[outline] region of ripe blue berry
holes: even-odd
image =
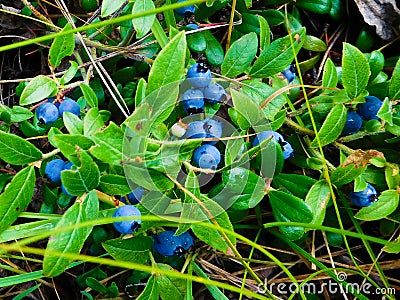
[[[257,146],[261,143],[260,142],[265,140],[271,137],[272,135],[272,139],[276,142],[281,146],[284,159],[287,159],[294,156],[294,150],[289,142],[285,141],[282,135],[276,132],[271,130],[267,130],[259,133],[257,135],[253,141],[253,146]]]
[[[348,112],[347,115],[346,122],[344,127],[342,133],[346,135],[348,134],[352,134],[356,132],[361,128],[362,124],[362,119],[358,113],[356,112],[350,111],[352,112]]]
[[[201,113],[204,111],[204,97],[202,91],[197,89],[188,89],[182,96],[182,102],[183,108],[186,113],[190,115],[192,114]]]
[[[217,84],[211,84],[206,87],[205,87],[203,91],[204,95],[204,100],[208,103],[220,103],[224,101],[226,97],[226,92],[224,88],[221,85]]]
[[[63,102],[60,104],[59,109],[59,114],[62,118],[64,112],[70,112],[76,115],[76,116],[80,116],[80,107],[77,102],[69,98],[65,98]]]
[[[208,135],[207,134],[204,128],[204,122],[202,121],[194,121],[190,123],[189,123],[184,137],[192,139],[200,138],[204,138]]]
[[[191,23],[189,24],[188,24],[185,26],[193,30],[196,30],[200,28],[197,24]]]
[[[114,226],[116,230],[123,234],[130,234],[136,231],[141,225],[141,220],[133,218],[131,220],[116,222],[113,223]],[[136,217],[141,216],[141,213],[139,209],[132,205],[125,205],[118,207],[115,211],[112,217],[125,217],[129,216]]]
[[[291,65],[288,67],[283,71],[282,70],[282,74],[288,81],[290,83],[295,79],[296,75],[294,65]]]
[[[284,141],[284,140],[283,136],[279,133],[271,130],[265,130],[267,131],[263,131],[257,134],[253,141],[253,146],[258,146],[260,143],[261,142],[273,136],[273,138],[271,138],[277,142]]]
[[[45,173],[52,182],[59,182],[61,179],[61,171],[62,171],[65,164],[65,162],[61,159],[53,159],[46,165],[45,169]]]
[[[63,193],[71,197],[75,196],[71,194],[66,190],[64,185],[62,184],[61,183],[61,188]]]
[[[189,13],[193,14],[195,12],[196,8],[194,5],[190,5],[188,6],[182,7],[175,10],[178,14],[183,16],[184,15]],[[179,0],[176,2],[180,3],[178,2],[186,2],[186,0]]]
[[[69,162],[65,163],[65,164],[63,168],[63,170],[70,170],[72,168],[73,164],[72,162]]]
[[[58,119],[59,115],[58,108],[52,103],[46,102],[37,107],[36,111],[36,115],[39,121],[44,124],[49,124],[53,123]]]
[[[185,253],[192,245],[193,247],[194,242],[193,238],[189,232],[186,232],[178,236],[175,236],[175,231],[165,231],[160,233],[153,237],[153,247],[157,252],[166,257],[176,255],[181,255]]]
[[[203,169],[207,169],[216,170],[219,163],[221,159],[221,155],[220,152],[216,147],[209,144],[204,144],[206,145],[201,146],[194,151],[193,158],[194,164],[198,167]]]
[[[221,122],[214,119],[207,119],[203,121],[204,123],[204,125],[203,126],[206,133],[206,138],[221,138],[222,136],[222,124]],[[209,141],[205,143],[213,144],[212,145],[217,143],[217,141]]]
[[[199,147],[194,151],[194,156],[193,154],[194,160],[195,162],[199,162],[202,155],[209,154],[214,158],[217,164],[219,164],[221,160],[221,155],[219,150],[215,146],[208,144],[206,144]]]
[[[139,203],[143,196],[145,191],[143,187],[139,186],[137,188],[126,196],[128,199],[130,204],[135,204]],[[121,199],[122,202],[126,203],[126,200],[123,196]]]
[[[188,80],[191,85],[196,88],[204,88],[208,86],[211,83],[212,75],[209,69],[202,64],[196,63],[195,64],[191,66],[188,70],[187,75]]]
[[[362,191],[358,192],[351,192],[350,194],[350,198],[353,203],[358,206],[361,207],[369,206],[370,205],[378,199],[378,194],[375,189],[369,182],[367,188]]]
[[[359,106],[359,113],[364,120],[377,119],[379,119],[378,118],[377,114],[383,103],[380,99],[374,96],[367,96],[366,98],[365,96],[366,102]]]

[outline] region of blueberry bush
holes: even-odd
[[[0,52],[3,56],[0,84],[0,208],[1,294],[8,299],[171,299],[303,299],[346,298],[373,299],[378,293],[393,300],[399,288],[397,276],[399,267],[400,119],[400,59],[397,40],[382,41],[363,20],[352,1],[338,0],[257,1],[247,0],[134,0],[29,2],[8,0],[0,6]]]

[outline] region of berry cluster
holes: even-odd
[[[175,231],[165,231],[158,234],[153,237],[153,247],[157,252],[166,257],[176,255],[181,255],[185,253],[189,248],[193,246],[194,240],[191,234],[187,231],[182,234],[178,236],[175,235]]]
[[[190,67],[187,73],[187,78],[189,82],[192,86],[192,88],[186,91],[182,96],[182,103],[184,111],[189,115],[204,112],[204,107],[205,103],[215,104],[223,102],[226,96],[226,92],[224,88],[217,83],[211,83],[212,75],[209,69],[202,64],[196,63]]]
[[[375,120],[379,119],[377,114],[383,103],[380,99],[374,96],[365,97],[366,102],[362,104],[358,107],[358,112],[351,111],[347,113],[347,117],[345,125],[343,129],[342,133],[346,135],[356,133],[362,126],[362,121],[364,120],[366,121],[375,119]]]
[[[58,158],[52,160],[46,165],[45,169],[45,173],[51,181],[55,183],[59,183],[61,180],[61,172],[65,170],[70,170],[73,166],[72,162],[66,162],[63,160]],[[66,191],[64,186],[61,182],[61,186],[62,190],[65,194],[69,196],[73,196]]]
[[[70,112],[80,117],[80,107],[76,101],[67,97],[66,96],[61,103],[57,102],[54,98],[50,99],[46,102],[37,107],[36,112],[37,119],[43,124],[50,124],[55,122],[58,118],[63,116],[64,112]]]

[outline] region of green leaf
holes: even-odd
[[[372,51],[370,57],[369,55],[368,62],[370,67],[371,73],[371,75],[369,79],[370,82],[378,76],[378,75],[382,70],[384,66],[385,60],[384,56],[381,51],[375,50],[373,51]]]
[[[238,113],[239,113],[246,119],[248,123],[245,127],[240,129],[245,130],[249,128],[249,127],[257,125],[263,118],[262,114],[257,104],[249,97],[245,94],[241,92],[231,89],[231,93],[233,105]]]
[[[136,236],[128,239],[121,239],[119,238],[105,241],[101,244],[104,248],[115,260],[128,261],[140,264],[144,264],[150,261],[150,255],[149,253],[153,245],[153,241],[152,237],[148,236]]]
[[[326,208],[328,204],[330,197],[330,190],[328,185],[325,180],[320,180],[313,185],[309,191],[306,197],[305,202],[307,204],[311,207],[313,214],[313,219],[311,223],[315,225],[322,225],[323,221],[324,221]]]
[[[394,100],[398,100],[399,99],[400,91],[400,58],[397,62],[393,71],[391,79],[389,83],[389,95],[390,99]]]
[[[350,98],[355,98],[363,93],[368,83],[369,78],[370,74],[370,70],[369,65],[367,60],[363,54],[359,49],[352,45],[347,43],[343,43],[342,71],[342,83],[347,93]]]
[[[74,160],[74,155],[77,153],[77,149],[80,149],[87,150],[94,144],[92,140],[82,135],[70,134],[55,134],[54,137],[55,147],[59,148],[62,153],[70,160]]]
[[[74,134],[79,135],[83,134],[83,126],[84,128],[83,122],[79,117],[72,113],[67,111],[63,113],[63,118],[64,124],[70,134]]]
[[[227,52],[223,62],[221,66],[221,71],[222,75],[232,78],[244,72],[249,68],[251,63],[255,57],[257,53],[258,45],[258,39],[256,33],[252,32],[243,36],[239,39],[234,42],[231,46]]]
[[[144,78],[140,78],[137,83],[135,97],[135,107],[139,107],[144,99],[146,95],[147,82],[146,81]]]
[[[156,281],[156,276],[154,275],[152,275],[147,281],[145,288],[141,294],[135,299],[138,300],[159,300],[159,289],[158,285]]]
[[[295,5],[305,9],[306,10],[320,14],[324,14],[329,12],[331,9],[331,1],[329,0],[298,0]]]
[[[392,110],[392,106],[390,101],[389,98],[385,98],[382,105],[377,114],[377,116],[386,122],[390,125],[393,125],[393,119]]]
[[[306,37],[303,45],[303,49],[311,51],[319,52],[323,52],[326,51],[327,47],[325,43],[320,39],[310,35],[307,35]]]
[[[339,186],[349,183],[354,180],[365,171],[365,168],[357,166],[353,165],[355,164],[351,164],[344,167],[339,166],[332,172],[331,176],[331,180],[334,185]]]
[[[387,190],[382,192],[377,201],[371,204],[370,206],[361,208],[355,216],[355,218],[362,220],[368,221],[379,220],[384,218],[394,212],[398,206],[399,202],[399,193],[395,190]]]
[[[255,79],[253,80],[249,80],[243,81],[246,85],[242,87],[243,92],[249,96],[254,102],[260,105],[271,95],[277,90],[265,83]],[[273,98],[262,110],[266,118],[273,121],[276,115],[282,108],[287,101],[287,97],[281,94]]]
[[[35,175],[34,166],[29,166],[18,172],[7,186],[2,194],[0,194],[0,232],[4,231],[7,227],[11,225],[26,208],[30,202],[34,193],[35,181],[36,180]]]
[[[112,174],[106,174],[101,176],[100,180],[99,187],[103,192],[109,195],[125,195],[130,193],[131,189],[127,182],[125,176],[123,176]]]
[[[15,123],[21,122],[25,120],[27,120],[34,116],[34,115],[30,110],[23,107],[17,106],[13,106],[11,110],[11,117],[10,122],[12,123],[17,122]]]
[[[79,68],[78,64],[74,61],[70,60],[72,61],[69,61],[70,65],[70,67],[69,67],[61,78],[60,80],[60,84],[64,85],[71,81],[73,79],[77,72]]]
[[[74,50],[75,46],[74,34],[72,32],[55,38],[50,48],[49,53],[49,62],[54,68],[58,67],[61,63],[63,58],[68,57],[66,56],[71,56]],[[72,28],[71,24],[67,23],[61,32],[70,31]]]
[[[184,32],[180,32],[160,51],[155,60],[150,70],[148,81],[148,94],[171,82],[179,81],[182,77],[184,73],[184,68],[186,52],[186,41]]]
[[[80,84],[80,86],[79,86],[87,103],[90,107],[97,107],[98,105],[98,99],[96,94],[90,86],[85,84]]]
[[[7,133],[0,131],[0,149],[1,147],[0,155],[0,159],[10,164],[15,165],[23,165],[40,160],[42,157],[42,152],[33,145],[27,141],[20,137],[16,135]]]
[[[335,88],[337,85],[338,81],[338,77],[337,73],[336,68],[333,62],[330,58],[328,58],[324,66],[323,72],[322,85],[322,86],[327,87]]]
[[[100,131],[100,129],[104,126],[104,122],[102,117],[99,113],[99,111],[96,107],[92,107],[87,113],[84,118],[84,135],[90,137],[96,133]]]
[[[259,47],[261,51],[264,51],[266,47],[268,47],[270,44],[270,31],[271,33],[270,27],[267,21],[263,16],[259,15],[258,18],[259,18],[260,26],[260,47]]]
[[[113,165],[120,165],[124,157],[122,144],[123,146],[124,135],[120,127],[118,127],[114,122],[110,122],[109,126],[93,135],[92,138],[95,142],[94,146],[90,148],[89,152],[98,159],[106,163]]]
[[[228,250],[229,246],[225,240],[221,232],[216,229],[211,228],[202,226],[198,223],[194,222],[191,227],[193,232],[198,238],[214,248],[225,253]],[[227,229],[233,231],[233,227],[227,214],[217,203],[203,195],[201,195],[201,200],[204,200],[203,205],[214,217],[215,221],[218,223],[221,228]],[[184,216],[182,217],[197,220],[202,220],[207,223],[212,224],[214,223],[209,219],[209,215],[205,209],[194,202],[191,216]],[[228,234],[227,235],[230,241],[234,244],[236,243],[235,237]]]
[[[296,226],[280,226],[278,227],[282,234],[284,236],[288,239],[292,241],[298,240],[304,235],[305,229],[304,227]],[[290,223],[292,221],[291,220],[287,218],[274,206],[272,206],[272,210],[273,214],[274,217],[277,222],[286,222]]]
[[[136,31],[136,36],[137,38],[141,38],[145,36],[150,30],[155,19],[155,15],[147,15],[149,16],[145,16],[137,18],[133,18],[132,21],[134,27]],[[154,4],[152,0],[142,0],[140,1],[135,1],[132,10],[132,14],[136,14],[151,10],[155,8]]]
[[[159,293],[162,300],[169,300],[173,299],[178,300],[183,300],[185,295],[186,289],[186,280],[181,278],[177,278],[172,276],[168,276],[161,273],[158,273],[156,277],[156,281],[158,285],[159,289]],[[168,265],[157,263],[157,267],[161,269],[178,272]]]
[[[28,84],[24,89],[21,95],[20,100],[20,105],[27,105],[39,102],[48,97],[55,94],[57,90],[57,83],[53,80],[49,78],[42,75],[39,75],[31,80]]]
[[[89,154],[86,151],[82,150],[78,152],[78,158],[80,162],[80,166],[75,170],[65,170],[61,172],[61,179],[65,189],[70,194],[79,196],[86,192],[90,191],[98,186],[100,181],[100,172],[98,167]]]
[[[319,139],[322,147],[323,146],[327,145],[336,140],[340,135],[343,129],[346,122],[347,111],[346,107],[342,104],[337,104],[331,109],[318,133]],[[316,137],[312,142],[310,146],[313,147],[318,147],[318,143]]]
[[[289,191],[294,195],[302,199],[304,199],[312,186],[318,181],[310,177],[304,175],[296,174],[288,174],[282,173],[277,176],[273,178],[273,183],[272,181],[273,186],[282,187],[286,188]]]
[[[204,31],[194,33],[186,35],[187,42],[189,49],[197,53],[202,53],[206,50],[207,46],[207,43]]]
[[[103,2],[101,8],[101,17],[106,17],[112,14],[118,10],[125,2],[125,0],[103,0]]]
[[[312,222],[313,218],[313,213],[311,207],[301,199],[290,194],[280,191],[270,191],[269,196],[271,205],[275,210],[280,212],[286,218],[293,222],[299,222],[308,223]]]
[[[57,233],[49,238],[43,261],[43,275],[49,277],[54,277],[62,274],[73,260],[72,258],[65,257],[61,254],[79,254],[87,238],[92,230],[93,225],[87,225],[83,227],[77,227],[67,230],[62,230],[66,227],[68,227],[96,219],[98,214],[99,206],[99,202],[95,191],[91,191],[85,198],[83,201],[76,202],[64,213],[56,227]]]
[[[294,59],[294,55],[298,53],[302,46],[304,42],[306,34],[304,27],[302,29],[294,33],[292,38],[293,40],[293,50],[291,44],[290,37],[288,36],[278,39],[273,42],[267,47],[265,49],[254,63],[249,75],[253,77],[259,78],[263,78],[271,76],[284,70]]]
[[[224,57],[224,51],[220,43],[209,30],[205,31],[204,30],[205,39],[206,37],[207,47],[205,53],[208,63],[213,66],[219,66],[223,63]]]

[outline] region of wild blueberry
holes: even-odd
[[[282,74],[288,81],[290,83],[295,79],[296,75],[294,65],[291,65],[288,67],[283,71],[282,70]]]
[[[284,140],[283,136],[279,133],[271,130],[265,130],[267,131],[263,131],[257,134],[253,141],[253,146],[258,146],[260,143],[261,142],[273,136],[273,138],[272,139],[279,143],[279,142],[284,141]]]
[[[377,114],[383,103],[380,99],[374,96],[367,96],[366,98],[365,96],[366,102],[359,106],[358,111],[359,109],[359,113],[364,120],[377,119],[379,119],[378,118]]]
[[[194,242],[193,238],[189,232],[186,232],[178,236],[175,236],[175,231],[165,231],[160,233],[153,237],[153,247],[157,252],[166,257],[176,255],[181,255],[185,253],[192,245],[193,247]]]
[[[115,222],[113,224],[116,230],[123,234],[130,234],[136,231],[141,225],[141,220],[133,218],[130,220]],[[141,216],[141,213],[139,209],[132,205],[125,205],[118,207],[115,211],[112,217],[125,217],[129,216],[136,217]]]
[[[70,112],[78,116],[80,116],[80,107],[77,102],[69,98],[65,98],[59,107],[59,114],[62,118],[64,112]]]
[[[59,113],[57,107],[52,103],[46,102],[37,107],[36,110],[36,115],[39,121],[44,124],[49,124],[53,123],[58,119],[59,115]]]
[[[221,160],[221,155],[219,150],[214,146],[209,144],[205,144],[197,148],[194,152],[193,158],[196,164],[199,162],[202,155],[209,154],[214,158],[216,163],[219,164]]]
[[[204,100],[208,103],[220,103],[224,101],[226,96],[226,92],[224,88],[219,84],[211,84],[206,87],[205,87],[203,91],[204,95]]]
[[[350,194],[350,198],[353,203],[358,206],[361,207],[369,206],[370,205],[378,199],[378,194],[375,189],[369,182],[367,188],[362,191],[358,192],[351,192]]]
[[[185,26],[193,30],[196,30],[200,28],[197,24],[193,23],[189,23],[191,24],[188,24]]]
[[[61,183],[61,188],[63,193],[71,197],[75,196],[71,194],[66,190],[64,185],[62,184]]]
[[[222,124],[220,121],[213,119],[207,119],[203,121],[204,123],[204,125],[203,126],[206,133],[206,138],[221,138],[222,136]],[[209,141],[205,143],[212,144],[212,145],[217,143],[217,141]]]
[[[195,12],[196,8],[194,5],[187,5],[189,6],[182,7],[175,10],[178,14],[183,16],[184,15],[189,13],[193,14]],[[186,2],[186,0],[179,0],[176,2],[180,3],[178,2]]]
[[[360,115],[356,112],[351,111],[347,113],[347,116],[345,125],[342,131],[342,133],[346,135],[348,134],[352,134],[356,132],[361,128],[362,124],[362,119]]]
[[[65,164],[65,162],[61,159],[53,159],[46,165],[45,169],[45,173],[52,182],[59,182],[61,179],[61,171],[62,171]]]
[[[190,115],[192,114],[201,113],[204,111],[204,97],[202,91],[197,89],[188,89],[182,96],[182,102],[183,108],[186,113]]]
[[[135,190],[128,194],[127,195],[126,197],[128,198],[130,204],[135,204],[139,203],[143,196],[144,192],[144,188],[140,186],[138,186]],[[121,200],[122,201],[125,203],[126,202],[124,197],[122,197]]]
[[[188,80],[191,85],[196,88],[204,88],[208,86],[211,83],[212,75],[209,69],[202,64],[196,63],[195,64],[191,66],[188,70],[187,75]]]
[[[294,150],[289,142],[285,141],[282,135],[276,132],[271,130],[266,130],[268,131],[259,132],[253,141],[253,146],[257,146],[261,143],[260,142],[265,140],[271,137],[272,135],[272,139],[276,142],[281,146],[284,159],[287,159],[294,156]]]
[[[202,154],[199,154],[196,152],[197,148],[194,153],[193,159],[196,166],[203,169],[207,169],[216,170],[218,165],[218,164],[214,156],[215,155],[209,154],[211,153],[206,152]]]
[[[63,168],[63,170],[70,170],[72,168],[73,164],[72,162],[69,162],[65,163],[65,164]]]
[[[189,123],[184,137],[193,139],[197,138],[205,138],[207,135],[207,133],[204,128],[204,122],[202,121],[194,121],[190,123]]]

